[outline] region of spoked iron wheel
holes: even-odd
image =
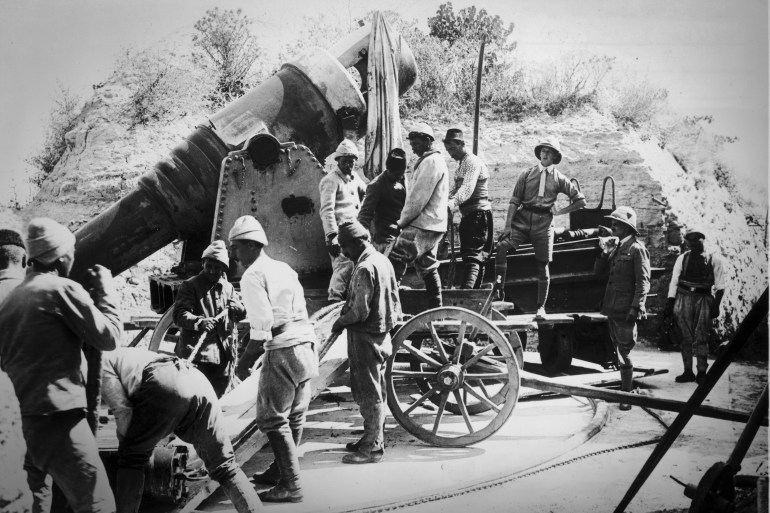
[[[391,413],[406,430],[424,442],[443,447],[461,447],[476,443],[489,437],[501,427],[511,415],[517,401],[520,386],[519,367],[509,343],[501,331],[488,320],[469,310],[453,307],[445,307],[424,312],[411,319],[393,337],[393,355],[387,360],[386,377],[388,388],[388,403]],[[395,355],[400,352],[408,354],[410,365],[402,365]],[[460,418],[448,414],[457,411]],[[478,412],[473,417],[470,409]],[[412,362],[418,362],[416,369]]]

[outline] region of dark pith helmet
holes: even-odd
[[[558,165],[561,161],[562,155],[559,142],[555,140],[546,140],[536,146],[534,152],[538,160],[540,160],[540,151],[543,147],[547,147],[555,151],[556,155],[553,161],[554,165]]]
[[[462,129],[455,128],[451,128],[447,130],[446,135],[442,142],[447,143],[445,142],[456,140],[454,141],[459,141],[464,142],[463,133]]]
[[[604,218],[617,221],[622,223],[630,227],[636,235],[639,235],[636,225],[637,217],[635,211],[630,207],[620,207]]]

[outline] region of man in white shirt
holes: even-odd
[[[190,363],[173,356],[156,353],[142,348],[122,347],[104,354],[102,365],[102,399],[114,412],[119,443],[116,494],[117,513],[136,513],[140,506],[144,485],[144,466],[148,462],[157,443],[172,433],[185,442],[192,444],[197,454],[205,464],[211,478],[219,482],[238,513],[253,513],[259,510],[261,504],[253,487],[235,461],[233,448],[225,427],[223,416],[214,390],[206,377]]]
[[[338,225],[344,220],[355,219],[359,214],[362,200],[365,196],[366,186],[353,169],[358,158],[358,152],[355,144],[351,141],[346,139],[341,142],[333,155],[337,164],[336,169],[324,176],[319,183],[320,205],[320,214],[332,265],[332,276],[330,280],[328,291],[328,300],[339,301],[345,300],[354,263],[342,254],[338,240]]]
[[[243,216],[237,219],[229,233],[231,250],[236,260],[246,269],[241,278],[241,291],[250,327],[250,340],[237,365],[236,372],[241,379],[246,378],[261,345],[265,350],[258,384],[256,421],[260,430],[267,434],[276,459],[266,472],[253,476],[256,483],[275,484],[273,488],[258,495],[265,502],[300,502],[303,498],[301,489],[297,448],[300,442],[306,413],[310,400],[310,379],[318,374],[318,360],[315,347],[316,336],[307,314],[303,289],[294,270],[285,263],[270,258],[262,249],[269,244],[265,233],[259,222],[253,216]]]
[[[702,230],[694,229],[687,232],[685,238],[690,250],[679,256],[675,263],[669,288],[666,315],[673,316],[682,333],[681,350],[684,368],[683,374],[675,378],[675,382],[682,383],[695,381],[702,384],[707,369],[708,345],[712,319],[719,317],[720,305],[724,292],[723,262],[718,255],[706,251],[704,243],[705,236]],[[693,349],[696,357],[697,377],[692,371],[692,363]]]
[[[418,274],[424,281],[430,309],[442,306],[441,282],[438,271],[437,247],[447,228],[448,180],[448,170],[445,162],[439,151],[432,148],[434,137],[432,128],[424,123],[418,123],[408,136],[411,148],[418,158],[414,165],[408,185],[405,203],[397,224],[401,231],[388,257],[392,264],[398,281],[402,279],[409,264],[413,264]]]

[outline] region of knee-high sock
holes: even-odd
[[[538,262],[538,291],[537,306],[539,307],[544,306],[547,300],[548,296],[550,280],[549,269],[547,262],[545,264]]]

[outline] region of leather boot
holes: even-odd
[[[423,280],[424,280],[426,292],[428,297],[428,306],[430,309],[437,308],[442,306],[442,299],[441,282],[438,270],[434,269],[424,276]]]
[[[692,371],[692,357],[688,355],[687,357],[683,354],[682,356],[684,372],[680,375],[675,378],[675,382],[679,383],[683,383],[692,382],[696,380],[696,376]]]
[[[621,391],[627,392],[631,392],[633,389],[633,366],[620,366],[621,384]],[[618,408],[623,411],[631,410],[632,406],[628,404],[621,403]]]
[[[223,490],[232,503],[238,513],[255,513],[260,510],[261,503],[255,490],[242,470],[238,469],[235,475],[230,478],[223,481],[220,484]]]
[[[138,511],[142,498],[145,478],[143,469],[129,468],[119,468],[117,473],[115,499],[116,505],[116,513],[135,513]]]
[[[265,502],[301,502],[303,498],[299,478],[299,465],[296,447],[292,438],[279,431],[269,431],[267,434],[277,462],[280,473],[280,478],[279,482],[276,486],[265,492],[259,494],[259,498]]]
[[[251,481],[256,484],[274,486],[278,484],[280,480],[280,473],[277,461],[275,458],[264,472],[253,474]],[[292,429],[292,438],[296,447],[299,446],[302,438],[303,430],[301,426],[300,428]]]

